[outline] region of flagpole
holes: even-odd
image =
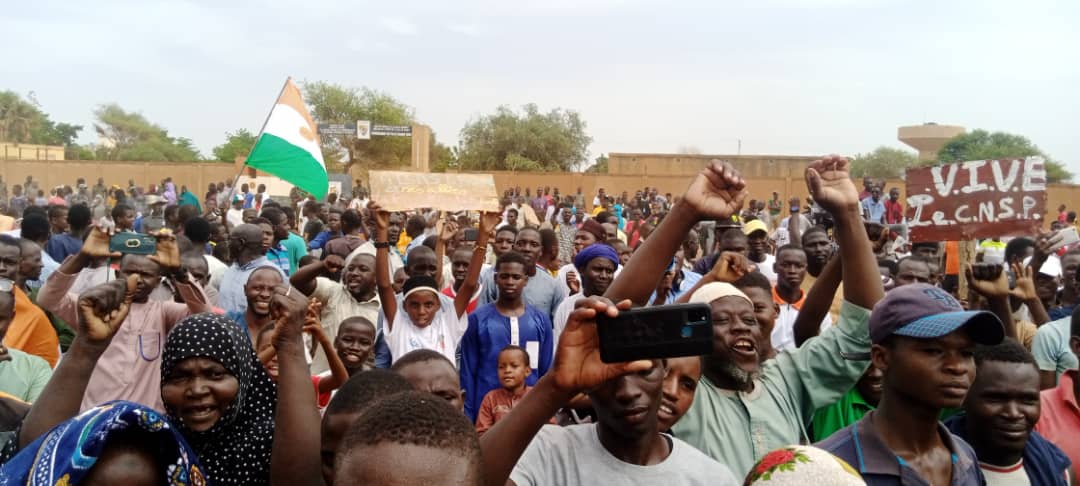
[[[275,100],[258,133],[255,144],[249,151],[249,155],[258,143],[272,114],[274,108],[291,81],[291,76],[289,76],[279,92],[279,96]],[[234,179],[233,183],[226,201],[230,208],[232,203],[232,198],[235,193],[239,179],[247,165],[247,156],[245,156],[245,160]],[[226,217],[228,207],[221,215],[226,228],[228,228]]]

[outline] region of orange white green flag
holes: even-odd
[[[326,195],[329,186],[328,175],[322,155],[316,126],[303,100],[301,92],[294,82],[289,77],[246,161],[247,166],[272,174],[294,185],[320,199]]]

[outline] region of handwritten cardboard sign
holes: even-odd
[[[1041,227],[1046,208],[1046,173],[1044,160],[1038,156],[1025,159],[983,160],[963,162],[940,166],[908,169],[906,175],[907,207],[906,211],[911,241],[954,241],[999,236],[1032,235]]]
[[[424,173],[393,171],[370,171],[369,175],[372,192],[372,199],[377,202],[385,209],[392,211],[401,211],[419,208],[430,208],[448,211],[473,210],[482,211],[499,211],[500,207],[493,176],[489,174],[470,174]]]

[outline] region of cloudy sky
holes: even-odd
[[[432,126],[441,141],[453,144],[466,121],[501,106],[535,102],[544,110],[559,106],[579,111],[588,124],[592,156],[610,152],[673,152],[691,146],[708,153],[734,154],[741,139],[743,153],[806,154],[863,152],[880,145],[897,146],[896,126],[930,121],[1023,134],[1080,176],[1080,28],[1080,1],[777,0],[723,1],[548,0],[537,2],[482,0],[376,2],[351,0],[265,1],[37,0],[7,4],[0,19],[2,74],[0,88],[34,93],[55,120],[91,125],[94,106],[109,101],[139,111],[177,136],[191,137],[204,154],[223,141],[225,132],[243,127],[257,131],[286,76],[382,89],[415,108],[419,120]],[[93,141],[92,129],[84,131],[83,142]]]

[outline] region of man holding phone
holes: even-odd
[[[716,293],[718,283],[701,287],[692,297],[690,302],[707,302],[713,310],[713,353],[705,358],[704,374],[689,412],[672,427],[676,435],[720,462],[729,465],[738,476],[746,473],[761,456],[773,449],[810,439],[805,428],[815,409],[835,402],[856,383],[866,367],[866,361],[845,359],[869,352],[868,310],[884,295],[870,241],[863,227],[857,192],[849,177],[847,158],[830,156],[812,163],[807,171],[807,185],[816,203],[831,214],[836,224],[836,237],[846,259],[842,269],[845,298],[838,325],[795,350],[764,362],[756,344],[762,338],[751,301],[735,288]],[[623,274],[608,290],[606,296],[644,302],[662,269],[687,232],[701,218],[730,218],[746,197],[745,183],[730,164],[715,162],[698,176],[649,240],[637,250]]]
[[[67,322],[76,322],[79,296],[69,291],[78,276],[96,258],[120,259],[120,278],[136,275],[138,279],[130,312],[97,364],[83,399],[82,410],[115,399],[129,400],[164,412],[160,390],[160,356],[165,337],[175,324],[188,315],[213,310],[200,286],[183,271],[175,236],[166,230],[156,234],[156,252],[148,256],[115,252],[109,248],[110,234],[96,227],[91,230],[79,253],[68,258],[46,282],[38,295],[38,304]],[[162,277],[168,278],[185,303],[150,299],[150,294],[159,284]]]

